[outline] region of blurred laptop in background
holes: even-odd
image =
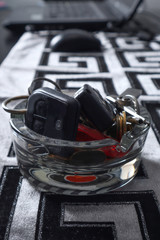
[[[115,25],[119,25],[128,21],[132,18],[143,0],[66,0],[68,1],[60,0],[46,0],[45,2],[41,2],[41,4],[29,5],[25,7],[20,6],[15,9],[7,18],[4,22],[3,25],[7,28],[14,31],[24,31],[26,28],[26,26],[32,26],[32,30],[42,30],[47,29],[54,30],[72,28],[79,28],[89,30],[91,31],[96,30],[100,30],[106,28],[106,26],[110,24]]]

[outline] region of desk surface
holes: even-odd
[[[21,34],[15,34],[5,29],[4,29],[2,25],[0,25],[0,50],[1,48],[0,53],[0,64],[7,55],[11,48],[12,48],[19,38]],[[0,23],[2,23],[2,22],[6,17],[9,13],[9,10],[5,9],[4,10],[0,10]]]
[[[9,0],[5,0],[6,8],[0,9],[0,45],[0,64],[7,55],[10,50],[14,45],[17,41],[21,35],[21,33],[15,33],[8,30],[4,28],[3,29],[2,23],[16,7],[17,6],[25,6],[29,4],[33,4],[33,1],[31,0],[26,0],[28,1],[22,0],[15,0],[11,1]],[[34,3],[42,1],[35,0]]]

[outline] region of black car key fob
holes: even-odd
[[[27,127],[40,134],[51,138],[67,140],[74,140],[76,136],[78,125],[80,109],[80,106],[77,100],[71,97],[60,92],[50,88],[44,87],[45,88],[40,88],[34,91],[30,96],[28,100],[27,111],[25,117],[25,123]]]
[[[102,132],[109,128],[112,125],[113,121],[113,112],[109,103],[106,103],[98,91],[91,87],[90,85],[86,84],[83,87],[78,90],[75,94],[75,100],[76,98],[79,102],[81,106],[81,113],[85,120],[85,117],[91,124],[91,125],[97,129]]]

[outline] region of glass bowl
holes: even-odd
[[[150,124],[140,124],[136,124],[132,131],[130,131],[123,135],[120,143],[114,139],[108,138],[101,140],[95,141],[81,142],[56,139],[49,138],[38,134],[26,127],[23,114],[11,114],[10,122],[12,130],[14,147],[20,171],[36,189],[41,191],[50,192],[58,194],[75,195],[88,195],[105,193],[123,186],[132,180],[136,174],[141,161],[141,155],[149,128]],[[140,114],[150,123],[151,121],[150,117],[146,109],[141,106],[140,109]]]

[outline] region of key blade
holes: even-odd
[[[140,120],[144,121],[142,122],[149,125],[149,122],[143,117],[138,114],[131,108],[127,106],[123,106],[119,105],[119,104],[116,99],[111,96],[106,96],[106,99],[111,102],[113,103],[123,110],[127,113],[136,118],[139,120]]]

